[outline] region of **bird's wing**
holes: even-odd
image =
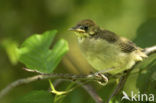
[[[133,42],[128,40],[128,39],[121,37],[118,42],[119,46],[121,50],[122,51],[126,53],[129,53],[138,49],[139,49]]]
[[[118,40],[118,36],[114,33],[110,31],[106,30],[100,30],[96,32],[95,33],[95,34],[90,37],[93,38],[98,39],[98,38],[106,40],[108,42],[113,43],[117,41]]]

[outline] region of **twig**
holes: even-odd
[[[145,48],[143,52],[147,55],[149,55],[156,52],[156,45],[151,47]]]
[[[99,77],[98,77],[96,73],[95,74],[85,75],[81,75],[67,74],[42,74],[31,77],[26,78],[17,80],[14,82],[10,84],[0,92],[0,98],[1,98],[14,88],[21,85],[30,83],[35,81],[40,80],[55,78],[55,79],[58,78],[70,80],[76,81],[74,80],[90,80],[101,81],[99,80],[104,79]]]
[[[94,88],[89,85],[81,85],[88,93],[93,99],[96,103],[103,103],[103,101],[101,97],[97,94]]]
[[[21,68],[24,70],[28,72],[37,73],[38,74],[42,74],[43,75],[48,73],[43,73],[36,70],[32,70],[24,67],[25,68]]]

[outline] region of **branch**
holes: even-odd
[[[98,74],[96,73],[88,75],[82,75],[66,74],[42,74],[26,78],[17,80],[8,85],[8,86],[0,91],[0,99],[14,88],[21,85],[30,83],[38,80],[50,79],[54,78],[52,79],[56,78],[54,79],[59,78],[68,80],[72,81],[71,80],[75,81],[76,80],[90,80],[94,81],[93,80],[97,81],[101,81],[101,78],[103,81],[103,78],[102,78],[96,75]]]
[[[103,102],[102,98],[98,95],[94,89],[94,88],[89,85],[81,85],[89,94],[93,99],[96,103],[103,103]]]
[[[154,46],[146,48],[145,48],[143,52],[147,55],[149,55],[156,52],[156,45],[154,45]]]

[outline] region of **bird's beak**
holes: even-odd
[[[74,31],[76,30],[72,27],[72,28],[67,29],[70,31]]]
[[[68,29],[71,31],[74,31],[84,33],[86,31],[79,28],[73,27]]]

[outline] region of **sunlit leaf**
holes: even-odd
[[[18,46],[17,42],[14,41],[9,39],[6,39],[2,41],[2,45],[5,49],[10,61],[13,65],[16,65],[18,61],[18,57],[19,57],[17,50],[18,50]]]
[[[30,37],[23,43],[21,47],[18,51],[19,55],[20,53],[19,61],[20,61],[25,64],[27,68],[38,71],[44,73],[51,73],[56,67],[61,60],[64,55],[68,50],[68,45],[66,41],[62,39],[57,42],[53,47],[52,49],[49,49],[52,42],[55,36],[56,32],[55,30],[51,31],[48,31],[42,34],[43,35],[36,34]]]

